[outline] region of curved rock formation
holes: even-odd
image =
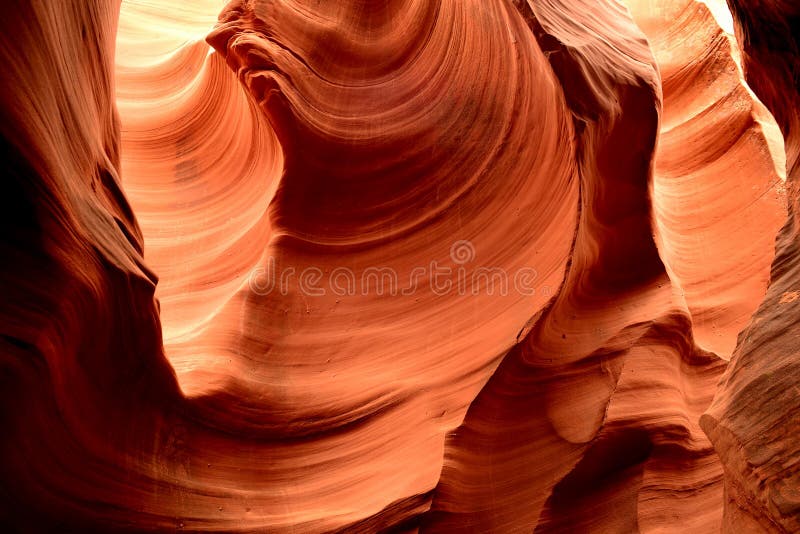
[[[788,24],[768,39],[764,30],[780,9],[734,5],[743,55],[712,13],[726,13],[720,3],[562,0],[259,0],[164,2],[92,0],[78,4],[15,0],[1,23],[0,52],[7,70],[0,87],[4,160],[0,334],[0,524],[10,532],[378,532],[695,532],[797,529],[794,460],[800,456],[787,430],[796,391],[771,384],[794,377],[790,317],[794,232],[792,208],[773,262],[773,238],[785,219],[784,179],[791,185],[797,156],[794,100],[781,101],[797,57]]]
[[[761,2],[755,5],[733,0],[729,3],[737,26],[737,35],[742,46],[745,73],[754,90],[774,115],[785,139],[789,216],[777,237],[769,291],[741,337],[729,367],[719,387],[713,403],[701,420],[703,427],[711,438],[725,466],[725,525],[728,530],[747,529],[756,532],[794,532],[800,529],[800,482],[797,461],[800,456],[800,446],[793,435],[800,424],[800,396],[796,385],[800,370],[797,353],[798,269],[798,191],[800,143],[798,138],[800,123],[800,46],[797,29],[800,24],[800,7],[791,2]]]
[[[782,137],[774,119],[744,83],[735,40],[721,28],[706,4],[688,0],[669,2],[630,2],[634,17],[646,34],[661,71],[664,108],[652,186],[653,202],[660,252],[670,272],[671,279],[679,285],[692,316],[694,336],[700,346],[727,358],[735,346],[737,335],[746,324],[765,291],[774,250],[774,238],[785,217],[784,199],[785,163]]]

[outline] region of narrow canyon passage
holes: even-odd
[[[58,2],[13,0],[1,22],[3,167],[0,300],[0,524],[7,532],[794,532],[800,530],[798,390],[796,252],[798,53],[795,30],[800,7],[788,2],[697,0],[243,0]]]

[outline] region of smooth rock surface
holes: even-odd
[[[0,131],[3,142],[0,243],[0,522],[3,532],[739,532],[794,532],[800,529],[797,321],[798,105],[798,7],[787,1],[651,0],[348,0],[48,1],[12,0],[0,20]]]

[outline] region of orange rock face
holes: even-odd
[[[800,528],[797,320],[798,80],[797,7],[785,2],[654,0],[335,0],[84,1],[13,0],[0,21],[3,204],[0,229],[0,524],[6,532],[797,532]]]

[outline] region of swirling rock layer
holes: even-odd
[[[726,31],[725,6],[715,2],[630,0],[386,0],[248,0],[151,3],[141,0],[70,3],[15,0],[1,23],[0,54],[7,68],[0,87],[3,181],[0,329],[0,523],[11,532],[377,532],[691,532],[796,531],[798,523],[795,417],[794,291],[797,52],[790,6],[733,2],[738,39]]]
[[[725,525],[727,529],[748,528],[754,531],[794,532],[800,529],[800,481],[797,461],[800,447],[793,436],[800,423],[799,415],[800,398],[796,384],[800,371],[797,347],[797,287],[800,276],[798,269],[798,190],[800,145],[798,139],[800,91],[800,46],[797,29],[800,22],[800,8],[792,2],[766,2],[754,5],[732,0],[731,8],[742,47],[745,73],[754,90],[773,114],[785,138],[789,216],[776,238],[776,251],[771,270],[771,284],[763,301],[742,334],[730,365],[721,382],[713,403],[700,422],[715,444],[725,467]]]

